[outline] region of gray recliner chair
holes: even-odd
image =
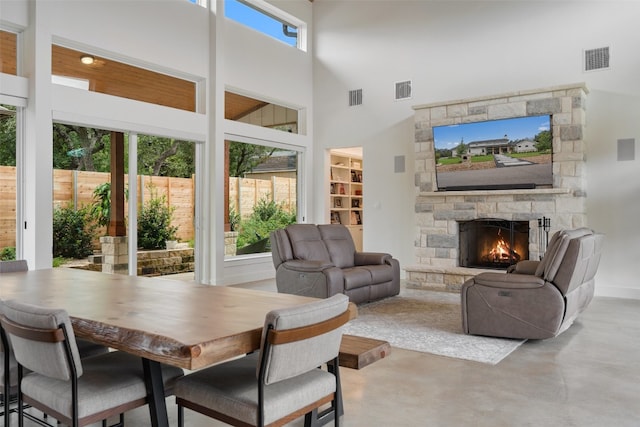
[[[358,304],[372,301],[399,294],[400,287],[400,270],[398,260],[386,253],[357,252],[350,232],[344,225],[334,224],[317,225],[311,224],[292,224],[283,229],[273,231],[270,236],[273,261],[276,271],[276,281],[278,292],[321,298],[326,298],[341,293],[347,295],[351,302]]]
[[[546,253],[541,261],[522,261],[511,267],[506,274],[502,273],[484,272],[465,282],[461,290],[462,318],[464,332],[468,334],[521,339],[543,339],[556,336],[567,329],[592,300],[594,292],[594,278],[600,260],[604,236],[586,228],[573,230],[560,230],[552,236]]]

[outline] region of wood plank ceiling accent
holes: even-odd
[[[0,31],[0,72],[6,74],[17,75],[17,36],[16,34],[4,31]]]
[[[226,91],[225,94],[225,118],[231,120],[238,120],[243,117],[268,105],[269,103]]]
[[[194,82],[185,80],[93,55],[95,60],[93,64],[85,65],[80,62],[82,52],[56,45],[52,45],[52,74],[61,76],[89,80],[89,90],[97,92],[180,109],[190,111],[195,111],[195,94],[196,86]]]

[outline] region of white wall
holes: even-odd
[[[640,138],[640,88],[636,76],[640,75],[640,56],[636,54],[640,37],[634,29],[640,13],[640,3],[622,1],[556,2],[520,1],[506,2],[484,1],[453,1],[314,1],[315,49],[316,56],[314,68],[315,144],[316,156],[333,147],[360,145],[364,146],[365,182],[365,250],[383,250],[395,254],[403,265],[414,264],[413,243],[415,237],[413,161],[413,105],[584,82],[591,92],[587,100],[588,226],[608,235],[604,256],[597,278],[596,293],[640,298],[640,283],[632,278],[640,251],[638,245],[640,235],[635,220],[639,212],[640,161],[616,162],[615,149],[617,138]],[[582,71],[583,49],[605,47],[612,49],[610,70],[586,73]],[[393,101],[394,82],[413,80],[413,100]],[[363,106],[347,107],[347,91],[363,88]],[[393,173],[393,157],[397,155],[407,155],[407,173]],[[316,183],[316,191],[326,191],[320,178]],[[315,214],[321,218],[326,207],[317,206]]]

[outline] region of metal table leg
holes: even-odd
[[[159,362],[143,358],[142,360],[143,364],[144,374],[147,391],[151,421],[152,427],[169,427],[162,375],[161,367]]]

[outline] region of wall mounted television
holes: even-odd
[[[491,190],[549,188],[553,187],[552,158],[552,142],[551,115],[540,115],[442,126],[434,126],[433,131],[436,162],[437,191]]]

